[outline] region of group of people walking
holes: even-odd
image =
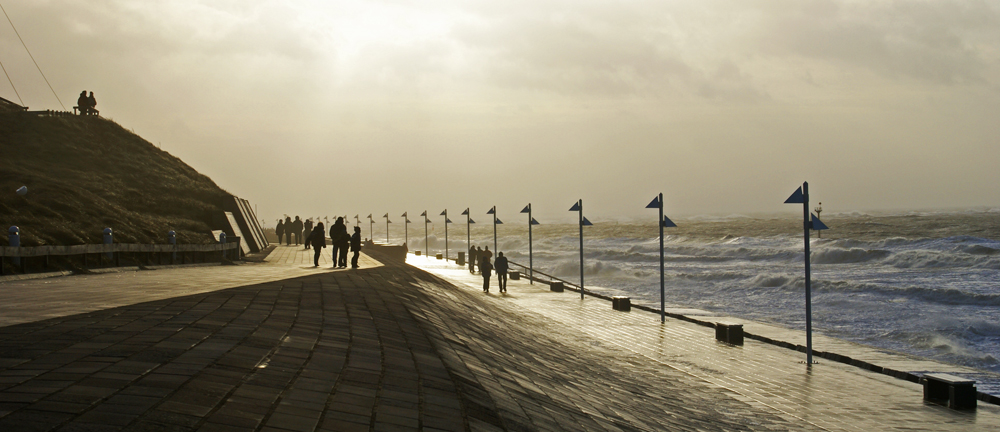
[[[470,245],[469,252],[469,272],[475,274],[477,265],[484,280],[483,289],[484,292],[489,292],[489,285],[492,273],[495,272],[498,278],[499,289],[501,293],[507,292],[507,283],[509,267],[509,262],[502,252],[498,253],[495,263],[491,263],[493,254],[487,245],[484,249],[475,247]]]
[[[300,241],[305,244],[305,249],[314,249],[314,267],[318,267],[322,249],[326,248],[327,234],[323,223],[319,222],[314,225],[311,219],[303,221],[296,215],[294,222],[289,216],[283,221],[279,220],[275,229],[280,245],[283,234],[287,245],[291,245],[293,235],[295,239],[295,245],[299,245]],[[354,226],[354,235],[349,234],[343,217],[338,217],[329,232],[333,252],[332,257],[334,263],[333,268],[347,268],[348,252],[353,252],[351,263],[351,268],[358,268],[359,253],[361,249],[361,227]],[[302,240],[303,232],[307,234]]]

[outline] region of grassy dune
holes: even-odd
[[[94,117],[71,116],[59,117],[41,117],[19,114],[0,114],[0,227],[18,226],[21,230],[23,246],[101,243],[104,227],[113,227],[116,243],[166,243],[167,231],[177,231],[178,243],[211,243],[210,226],[214,215],[220,214],[222,201],[228,194],[208,178],[181,161],[110,120]],[[16,195],[15,190],[23,185],[29,187],[27,196]]]

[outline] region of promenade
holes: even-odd
[[[409,266],[382,258],[375,247],[358,270],[331,270],[328,263],[313,269],[310,251],[279,246],[264,263],[154,270],[19,281],[0,283],[0,430],[132,431],[325,431],[462,430],[485,431],[556,430],[647,431],[670,430],[1000,430],[1000,409],[982,402],[976,411],[960,412],[922,402],[920,385],[824,360],[808,369],[801,353],[750,340],[742,348],[715,342],[712,329],[672,319],[660,325],[658,316],[642,311],[616,312],[604,300],[548,291],[548,286],[512,280],[509,294],[482,293],[481,278],[453,264],[410,255]]]

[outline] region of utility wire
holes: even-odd
[[[5,16],[15,32],[25,49],[29,56],[32,60],[39,72],[57,100],[60,104],[64,111],[66,108],[61,101],[42,71],[37,63],[31,54],[22,38],[20,36],[8,15],[0,3],[0,10],[2,10]]]
[[[3,70],[14,91],[17,96],[18,99],[22,106],[24,106],[24,103],[16,89],[10,77],[2,63],[1,61],[0,63],[0,69],[4,69]]]

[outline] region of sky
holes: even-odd
[[[249,200],[269,224],[282,215],[389,215],[471,211],[482,216],[495,205],[501,218],[513,220],[529,201],[538,220],[573,221],[572,204],[583,198],[586,217],[597,220],[651,217],[644,205],[662,191],[667,214],[675,217],[768,213],[802,214],[782,202],[804,181],[827,212],[1000,207],[1000,1],[774,0],[495,1],[449,0],[392,1],[216,0],[211,1],[1,0],[2,5],[56,94],[51,91],[8,23],[0,24],[0,58],[13,84],[0,82],[0,96],[36,109],[72,109],[80,90],[94,91],[102,114],[183,160],[233,194]]]

